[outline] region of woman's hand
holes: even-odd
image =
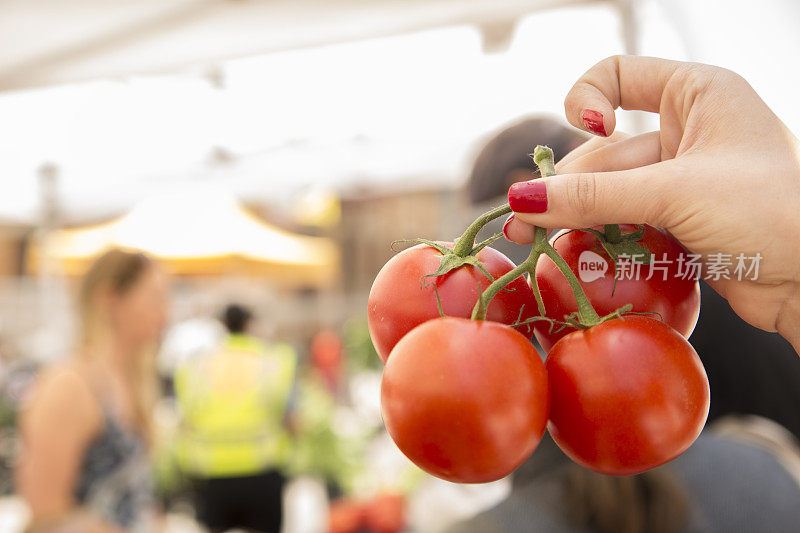
[[[615,131],[615,107],[660,113],[660,131],[627,138],[617,134],[588,142],[565,157],[557,168],[561,175],[515,184],[508,193],[515,219],[506,225],[507,238],[522,243],[532,241],[532,224],[552,228],[580,228],[606,223],[647,223],[669,230],[690,251],[707,259],[712,254],[762,256],[756,280],[721,279],[709,282],[744,320],[762,329],[779,332],[800,350],[800,143],[740,75],[721,68],[645,57],[622,56],[605,59],[586,72],[571,89],[565,100],[566,117],[573,125],[600,135]]]

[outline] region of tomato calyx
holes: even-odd
[[[555,333],[559,332],[566,328],[571,327],[571,324],[565,321],[561,321],[544,316],[534,316],[536,317],[531,317],[525,320],[518,320],[510,327],[519,327],[519,326],[532,324],[535,322],[542,322],[540,321],[548,322],[550,326],[550,332]]]
[[[423,277],[425,278],[441,276],[466,265],[471,265],[477,269],[493,282],[494,280],[477,257],[478,252],[502,237],[501,233],[492,236],[476,245],[475,240],[479,231],[492,220],[511,212],[510,206],[506,204],[486,212],[475,220],[454,243],[452,248],[448,247],[422,239],[416,239],[416,241],[430,245],[437,249],[443,256],[436,271]]]
[[[510,206],[506,204],[490,210],[473,221],[460,237],[456,239],[452,248],[424,239],[415,239],[415,242],[427,244],[437,249],[443,256],[437,270],[423,278],[442,276],[458,268],[468,265],[475,267],[491,281],[495,281],[477,257],[477,253],[503,236],[500,232],[477,244],[475,242],[478,232],[491,221],[511,212]]]
[[[433,248],[443,255],[436,271],[425,275],[420,278],[420,285],[426,287],[430,284],[425,279],[443,276],[456,269],[468,265],[472,265],[492,282],[496,280],[476,256],[479,251],[493,242],[502,237],[502,234],[492,236],[474,247],[472,252],[464,257],[460,256],[454,252],[454,248],[449,247],[441,243],[422,238],[398,240],[394,241],[393,245],[397,243],[407,243],[424,244]]]
[[[437,270],[432,273],[426,275],[421,279],[436,277],[445,275],[455,269],[468,265],[475,267],[491,281],[494,281],[494,277],[489,273],[479,259],[472,253],[465,256],[460,256],[451,249],[444,246],[436,247],[442,254],[442,258],[438,266]],[[481,249],[495,240],[491,238],[479,248]],[[431,243],[420,240],[426,244]]]
[[[599,244],[606,252],[610,256],[616,267],[617,262],[620,257],[628,258],[642,264],[650,264],[650,251],[645,244],[637,242],[643,238],[645,230],[645,225],[636,225],[637,231],[629,233],[623,233],[620,228],[619,224],[606,224],[602,232],[591,228],[584,228],[583,231],[593,234],[597,239]]]
[[[495,281],[493,277],[484,266],[477,257],[478,252],[502,237],[502,233],[496,234],[477,244],[475,242],[478,232],[491,221],[511,212],[509,203],[490,210],[476,219],[455,242],[453,246],[449,247],[437,242],[420,238],[395,241],[395,243],[402,242],[410,242],[427,245],[434,248],[443,255],[436,271],[422,277],[421,282],[424,286],[426,278],[433,278],[445,275],[454,270],[467,265],[475,267],[491,281]]]
[[[510,204],[506,204],[496,207],[485,213],[472,222],[464,232],[455,242],[452,252],[457,256],[464,257],[475,254],[484,247],[503,235],[499,234],[475,246],[475,240],[479,231],[487,224],[491,221],[511,212]]]
[[[653,313],[632,312],[632,304],[627,304],[606,315],[600,316],[588,322],[580,317],[577,311],[565,316],[562,322],[545,316],[537,316],[515,322],[512,327],[531,324],[535,322],[545,321],[550,323],[550,333],[556,333],[566,328],[572,328],[585,330],[605,322],[619,318],[623,318],[623,316],[632,314],[639,315],[645,315]]]
[[[616,290],[617,272],[618,262],[621,257],[646,265],[650,264],[650,251],[645,244],[637,242],[643,238],[645,230],[645,225],[636,225],[637,231],[629,233],[623,233],[619,224],[605,224],[602,232],[591,228],[586,228],[583,230],[594,235],[600,245],[610,257],[613,263],[614,271],[614,284],[612,290],[612,296]]]

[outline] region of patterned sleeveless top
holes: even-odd
[[[104,428],[90,445],[85,454],[75,494],[76,499],[80,504],[110,523],[136,533],[154,531],[155,505],[151,467],[147,455],[146,445],[140,436],[121,426],[111,414],[104,409]]]

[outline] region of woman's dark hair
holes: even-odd
[[[505,195],[510,184],[506,181],[513,171],[530,170],[530,179],[539,176],[530,154],[538,143],[552,147],[556,161],[581,144],[587,139],[588,135],[554,118],[544,116],[520,120],[504,128],[493,136],[483,147],[474,161],[468,184],[470,202],[475,204]]]
[[[575,464],[569,464],[566,468],[566,473],[564,486],[566,507],[569,512],[569,517],[574,525],[598,533],[677,533],[684,530],[689,520],[689,501],[686,491],[678,479],[667,468],[658,468],[638,475],[619,477],[598,474]]]
[[[244,306],[237,304],[231,304],[226,307],[221,315],[220,319],[230,333],[235,334],[239,334],[245,332],[252,317],[252,313]]]
[[[768,418],[782,425],[800,441],[800,358],[789,343],[778,334],[760,330],[748,324],[735,314],[726,300],[705,283],[701,282],[701,311],[697,325],[689,340],[699,355],[709,377],[711,399],[708,424],[727,415],[756,415]]]

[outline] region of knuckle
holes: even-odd
[[[721,81],[725,84],[736,83],[739,79],[744,80],[738,74],[726,69],[709,65],[689,63],[683,71],[680,82],[682,83],[684,89],[684,93],[696,95],[702,93]]]
[[[721,67],[705,65],[705,68],[708,72],[709,77],[713,79],[721,80],[727,83],[743,84],[747,83],[744,77],[734,71]]]
[[[567,198],[570,209],[580,216],[585,216],[594,213],[597,207],[598,178],[596,173],[580,173],[569,176],[566,189],[567,193]]]
[[[691,86],[694,87],[705,85],[708,81],[714,75],[711,69],[706,65],[691,63],[686,66],[686,67],[683,73],[683,82]]]

